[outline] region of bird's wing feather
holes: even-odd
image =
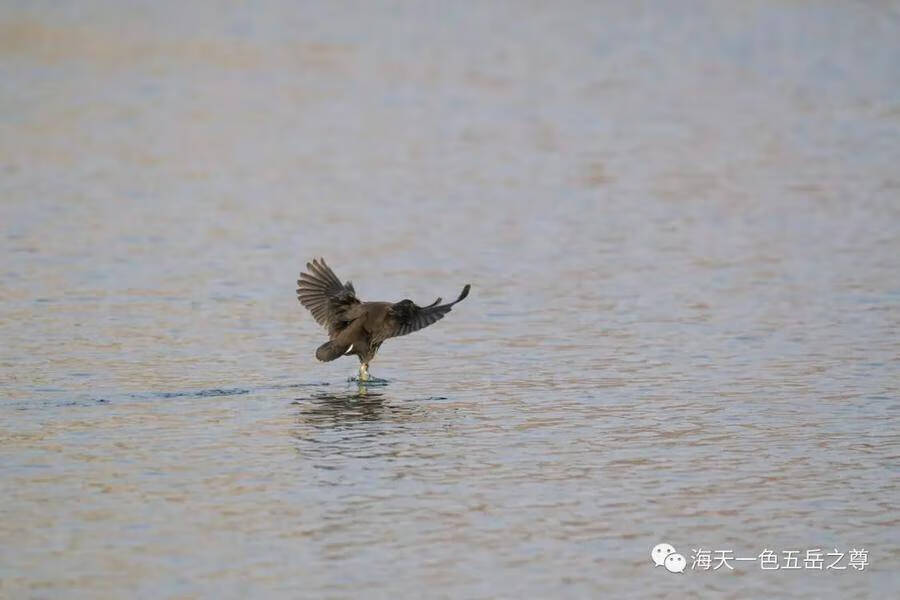
[[[436,302],[425,307],[421,307],[407,300],[392,304],[388,309],[384,327],[376,333],[378,342],[388,338],[406,335],[426,327],[440,320],[448,313],[455,304],[463,300],[469,293],[470,285],[467,284],[456,301],[439,306]]]
[[[300,274],[297,284],[297,296],[300,303],[310,311],[317,323],[328,329],[330,336],[335,336],[347,325],[347,312],[361,301],[356,297],[352,282],[342,283],[328,266],[323,259],[315,259],[306,265],[307,271]]]

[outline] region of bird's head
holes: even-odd
[[[396,316],[401,318],[411,316],[417,308],[416,304],[411,299],[404,299],[392,305],[390,311]]]

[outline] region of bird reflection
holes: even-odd
[[[293,404],[298,408],[293,436],[298,443],[297,450],[315,469],[329,471],[340,469],[345,459],[368,459],[395,455],[409,431],[418,426],[418,422],[429,419],[428,412],[417,402],[403,402],[385,393],[383,388],[372,389],[364,384],[345,391],[319,391],[304,397],[297,398]]]
[[[328,427],[380,420],[385,410],[385,393],[370,390],[366,385],[359,385],[355,391],[337,392],[317,392],[306,398],[299,398],[293,403],[301,407],[298,417],[301,422],[318,427]]]
[[[355,382],[345,390],[320,390],[303,397],[296,398],[293,404],[298,407],[297,420],[302,429],[306,429],[310,426],[316,429],[343,429],[364,428],[368,433],[379,434],[395,429],[381,425],[405,425],[428,417],[428,412],[422,402],[399,398],[388,392],[387,383]]]

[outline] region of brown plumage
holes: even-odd
[[[470,285],[466,284],[455,302],[440,305],[441,297],[428,306],[421,307],[408,299],[396,303],[384,302],[363,302],[358,299],[351,282],[342,283],[322,259],[316,259],[306,264],[307,272],[303,272],[298,280],[297,296],[302,305],[310,311],[317,322],[328,330],[330,340],[317,348],[316,357],[322,361],[330,361],[346,355],[356,355],[360,362],[360,379],[368,380],[368,365],[386,339],[411,333],[428,326],[443,318],[455,304],[463,300],[469,293]]]

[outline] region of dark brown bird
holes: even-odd
[[[408,298],[396,303],[384,302],[362,302],[357,298],[352,282],[342,283],[321,257],[306,264],[307,272],[301,273],[298,282],[297,296],[302,305],[310,310],[316,321],[328,330],[330,340],[317,348],[316,357],[321,361],[331,361],[343,356],[356,355],[360,360],[359,379],[365,381],[369,379],[368,367],[384,341],[389,338],[408,334],[428,326],[443,318],[455,304],[467,297],[471,285],[466,284],[456,301],[441,305],[440,297],[429,306],[420,307]]]

